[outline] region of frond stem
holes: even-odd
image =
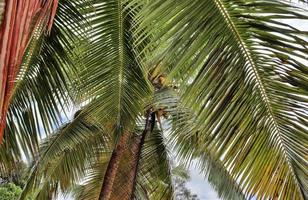
[[[122,4],[122,0],[118,0],[118,40],[118,48],[119,58],[118,56],[119,62],[119,73],[118,77],[119,83],[118,88],[119,86],[118,107],[119,111],[118,112],[118,123],[120,122],[121,118],[121,104],[122,92],[123,76],[123,72],[124,60],[123,62],[124,56],[124,51],[123,47],[124,43],[123,38],[123,27]]]

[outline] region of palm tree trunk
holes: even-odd
[[[142,148],[144,143],[147,132],[143,132],[142,135],[140,135],[136,136],[132,149],[133,157],[131,161],[131,169],[128,176],[127,192],[127,200],[128,200],[132,199],[133,197],[134,192],[136,183],[136,179],[138,170],[138,168],[140,161]],[[124,199],[122,200],[126,200],[126,199]]]
[[[156,122],[155,121],[154,117],[151,118],[151,114],[152,114],[150,110],[147,111],[147,112],[145,128],[141,135],[135,136],[131,149],[132,153],[132,158],[130,164],[131,169],[130,170],[128,175],[126,187],[127,189],[125,197],[121,199],[124,200],[129,200],[133,199],[134,190],[135,190],[137,174],[140,161],[141,157],[142,148],[144,144],[146,135],[151,131],[152,124]]]
[[[127,180],[126,178],[125,185],[126,191],[120,192],[124,195],[119,194],[115,195],[122,200],[128,200],[132,199],[134,191],[138,168],[141,155],[141,152],[147,133],[150,132],[152,127],[155,120],[151,115],[152,114],[149,109],[147,112],[145,128],[141,135],[135,136],[132,144],[131,149],[130,169],[127,175]],[[99,200],[109,200],[112,194],[113,183],[114,183],[117,173],[120,162],[124,154],[127,149],[126,146],[129,134],[130,133],[124,133],[121,137],[118,144],[116,148],[113,152],[106,171],[103,184],[102,189],[100,193]]]
[[[103,184],[99,197],[99,200],[109,200],[112,192],[113,185],[117,172],[121,158],[123,155],[124,154],[127,141],[129,134],[129,132],[124,132],[119,141],[111,156],[110,160],[105,173]]]

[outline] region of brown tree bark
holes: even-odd
[[[139,135],[134,135],[131,139],[129,148],[131,149],[124,152],[121,163],[120,162],[119,168],[115,179],[116,189],[114,186],[110,199],[115,200],[130,200],[133,193],[134,184],[135,180],[135,175],[137,171],[139,160],[138,156],[141,151],[142,146],[142,142],[141,142],[143,134]]]
[[[117,145],[112,154],[108,165],[105,174],[103,184],[99,197],[99,200],[109,200],[112,192],[113,184],[114,183],[117,172],[121,158],[125,152],[127,140],[129,135],[129,132],[124,132],[122,136],[121,136]]]
[[[133,198],[134,190],[135,190],[137,174],[140,161],[141,157],[141,153],[142,149],[145,139],[146,135],[148,132],[147,130],[147,132],[143,132],[142,135],[140,135],[136,136],[134,143],[132,147],[132,151],[133,157],[131,161],[131,169],[129,173],[127,183],[128,181],[127,188],[127,199],[123,199],[125,200],[129,200]]]
[[[131,157],[129,160],[129,170],[125,172],[127,174],[127,178],[124,182],[125,187],[118,193],[113,195],[118,199],[124,200],[128,200],[132,199],[135,187],[136,180],[140,158],[141,158],[141,153],[145,138],[148,132],[150,132],[155,122],[154,118],[151,119],[151,110],[149,109],[146,115],[146,121],[145,128],[141,135],[134,136],[132,143],[130,153]],[[128,131],[122,135],[116,147],[113,152],[108,165],[106,171],[102,188],[100,193],[99,200],[110,200],[113,190],[113,185],[116,179],[117,173],[121,173],[118,170],[121,160],[125,153],[128,149],[126,147],[129,135]]]
[[[150,110],[148,110],[147,113],[145,127],[141,135],[138,135],[134,136],[131,147],[131,154],[130,165],[129,163],[130,168],[129,172],[127,174],[127,178],[124,184],[125,184],[125,190],[127,191],[123,191],[124,195],[119,195],[120,199],[123,200],[129,200],[133,199],[133,196],[136,185],[136,180],[138,172],[139,163],[140,163],[142,149],[145,141],[146,135],[151,131],[153,123],[155,123],[155,120]],[[151,116],[151,114],[152,115],[152,119]]]

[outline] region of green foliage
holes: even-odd
[[[9,184],[0,185],[0,199],[3,200],[17,200],[22,190],[19,186],[16,186],[16,185],[12,183],[7,183]]]
[[[48,35],[43,33],[39,26],[34,32],[24,56],[19,72],[16,78],[16,83],[12,92],[12,99],[8,113],[7,121],[3,145],[0,146],[1,165],[9,168],[13,163],[22,159],[22,153],[26,156],[27,160],[31,160],[37,153],[40,140],[47,135],[52,132],[53,128],[59,126],[62,122],[61,115],[65,113],[73,100],[75,100],[73,93],[73,88],[72,83],[75,78],[77,67],[78,59],[74,59],[77,55],[76,46],[80,46],[82,38],[82,33],[84,20],[81,14],[82,10],[81,2],[74,2],[67,0],[60,0],[52,30]],[[70,29],[65,25],[68,21],[70,24]],[[78,34],[75,28],[78,27]]]
[[[174,190],[171,175],[168,145],[173,144],[178,157],[188,165],[192,159],[199,158],[198,167],[209,177],[209,181],[223,199],[242,199],[253,196],[263,199],[305,199],[307,195],[306,147],[307,143],[307,67],[303,61],[307,58],[308,52],[307,32],[300,31],[283,21],[294,19],[307,20],[307,10],[297,7],[284,0],[247,0],[243,1],[219,0],[154,0],[60,0],[54,25],[49,36],[42,34],[40,30],[36,30],[26,52],[17,78],[8,115],[4,143],[0,146],[1,174],[10,173],[23,154],[33,162],[32,171],[20,199],[35,193],[35,198],[44,200],[55,196],[58,191],[67,192],[74,188],[77,199],[95,199],[100,191],[108,160],[120,136],[127,130],[132,136],[141,133],[144,121],[144,111],[150,107],[155,110],[163,109],[169,114],[165,119],[157,118],[170,125],[170,142],[164,138],[164,126],[157,125],[147,137],[143,147],[134,195],[136,199],[172,199]],[[63,125],[61,117],[72,107],[82,108],[71,121]],[[189,198],[194,198],[183,181],[177,181],[181,192]],[[119,173],[120,181],[115,183],[116,190],[122,190],[121,181],[126,178]],[[156,83],[160,75],[166,77],[164,83]],[[119,169],[128,168],[123,160]],[[83,185],[77,185],[85,178]]]
[[[219,162],[229,175],[230,183],[238,183],[246,197],[257,196],[261,199],[275,198],[288,199],[305,199],[308,192],[306,162],[307,152],[303,151],[308,144],[307,128],[307,67],[305,63],[308,53],[308,49],[307,32],[298,30],[285,22],[292,19],[307,20],[307,10],[285,1],[271,1],[257,0],[237,1],[215,0],[179,1],[149,1],[138,18],[141,25],[138,31],[151,37],[151,42],[145,50],[148,52],[147,61],[152,67],[154,62],[160,64],[156,70],[158,74],[166,74],[169,81],[178,83],[181,93],[182,100],[188,108],[192,108],[196,117],[192,125],[190,135],[178,129],[175,135],[187,134],[179,143],[183,158],[190,160],[201,153],[207,154],[203,159],[209,160],[203,169],[205,173],[209,171],[225,171],[218,167],[210,167],[215,163]],[[234,188],[229,184],[221,190],[220,194],[233,194]],[[181,146],[190,139],[194,140],[200,144],[198,149],[190,147],[194,145]],[[222,182],[216,177],[210,178],[219,185],[223,186]],[[227,195],[221,195],[225,199],[232,199]],[[144,2],[137,0],[133,2]]]

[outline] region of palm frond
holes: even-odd
[[[236,180],[229,172],[222,162],[214,156],[210,149],[203,144],[204,140],[200,140],[200,133],[196,124],[197,117],[193,110],[189,109],[183,105],[178,92],[172,88],[166,86],[165,88],[155,93],[154,100],[156,106],[164,108],[168,115],[166,120],[169,127],[167,130],[169,133],[167,137],[168,144],[172,147],[174,153],[178,161],[179,161],[188,167],[197,162],[197,166],[201,173],[217,191],[221,199],[245,199],[244,194]]]
[[[48,1],[43,2],[39,0],[29,1],[30,2],[19,3],[12,1],[7,2],[4,13],[4,21],[0,27],[0,39],[1,37],[0,49],[1,61],[0,66],[1,74],[0,78],[2,83],[0,91],[1,120],[0,131],[0,141],[2,142],[3,135],[6,123],[6,116],[10,104],[12,91],[14,87],[14,80],[19,71],[23,56],[31,38],[36,35],[39,29],[41,35],[45,29],[49,31],[51,27],[58,4],[58,1],[46,0]]]
[[[186,169],[184,165],[180,164],[172,168],[172,175],[175,177],[185,181],[189,180],[191,178],[189,174],[187,169]]]
[[[135,199],[160,199],[162,200],[173,199],[173,195],[174,191],[172,179],[170,151],[166,144],[166,140],[162,132],[158,128],[154,128],[151,134],[148,134],[142,152],[140,163],[139,172],[137,176],[137,180],[135,194]]]
[[[88,170],[87,176],[85,178],[85,182],[82,184],[74,188],[73,193],[74,197],[78,200],[87,200],[98,199],[102,185],[102,181],[108,164],[109,158],[109,156],[104,157],[102,156],[97,163],[92,166]]]
[[[8,112],[7,123],[7,127],[5,131],[4,144],[1,148],[6,154],[14,154],[14,157],[19,159],[24,153],[29,161],[37,153],[38,145],[38,140],[42,138],[61,123],[65,111],[68,110],[68,106],[73,99],[72,88],[71,84],[77,68],[76,63],[72,61],[76,55],[75,50],[82,38],[83,26],[84,19],[80,13],[81,9],[77,1],[73,3],[71,1],[61,0],[58,7],[57,14],[54,21],[55,24],[47,36],[42,35],[42,26],[38,26],[34,31],[28,46],[24,54],[18,75],[16,75],[14,88],[12,89],[10,106]],[[73,32],[63,24],[68,16],[70,19],[70,27],[75,28],[79,27],[79,33]],[[69,9],[71,12],[65,13],[65,9]]]
[[[125,1],[119,1],[109,0],[107,1],[93,1],[93,13],[87,16],[87,19],[91,25],[91,29],[89,33],[90,48],[84,60],[86,66],[81,73],[81,78],[82,82],[79,89],[83,94],[85,101],[91,100],[89,108],[93,114],[102,119],[102,121],[106,120],[114,123],[119,131],[124,127],[128,128],[134,125],[136,117],[142,112],[145,101],[151,93],[151,88],[147,78],[147,73],[142,65],[138,61],[133,44],[133,37],[131,27],[133,22],[130,15],[125,9]],[[123,130],[115,134],[118,136]]]
[[[77,183],[82,180],[86,173],[86,169],[90,167],[104,152],[110,153],[110,135],[104,131],[104,129],[100,128],[95,121],[89,119],[84,115],[82,114],[78,116],[71,122],[59,129],[57,133],[53,134],[48,138],[45,141],[41,146],[39,155],[33,166],[31,174],[21,195],[20,199],[24,199],[29,195],[39,192],[41,195],[50,191],[43,188],[48,188],[47,184],[56,184],[60,187],[52,191],[56,193],[60,191],[66,192]],[[57,176],[61,172],[62,176]],[[43,183],[42,187],[39,186]]]
[[[90,118],[96,118],[101,125],[107,121],[109,127],[116,127],[116,135],[121,134],[122,128],[125,127],[134,126],[134,122],[137,116],[142,112],[144,103],[148,95],[151,91],[150,86],[147,81],[147,77],[143,67],[139,64],[132,46],[132,39],[130,27],[131,20],[129,15],[123,15],[122,2],[113,1],[104,3],[93,1],[89,2],[86,6],[84,15],[91,26],[88,33],[89,37],[85,39],[91,42],[85,47],[90,49],[85,56],[84,62],[86,67],[81,70],[80,81],[78,89],[87,93],[81,95],[81,102],[87,105],[81,113],[91,113]],[[74,134],[64,134],[57,135],[57,137],[42,154],[38,162],[34,167],[32,175],[29,180],[27,186],[22,195],[22,198],[26,197],[27,191],[31,191],[36,184],[41,181],[36,180],[40,175],[41,171],[40,167],[46,165],[48,160],[52,160],[53,156],[64,150],[63,141],[71,141],[65,137],[72,138]],[[76,129],[76,136],[80,137],[86,133],[77,122]],[[109,32],[104,25],[109,25],[115,29]],[[105,53],[107,49],[110,50],[110,55]],[[64,163],[64,161],[59,161],[59,164]]]
[[[174,79],[180,80],[186,89],[182,92],[187,106],[193,108],[197,114],[197,125],[200,137],[205,149],[211,149],[215,159],[219,159],[232,176],[235,177],[245,195],[256,196],[261,199],[272,198],[285,198],[304,199],[307,191],[306,152],[301,150],[306,148],[307,140],[306,128],[307,110],[307,95],[306,78],[307,70],[303,61],[308,55],[306,32],[298,30],[283,21],[290,19],[298,19],[307,20],[306,10],[290,4],[286,1],[236,1],[209,0],[192,2],[184,1],[152,1],[142,12],[140,19],[143,26],[142,32],[146,29],[152,35],[153,43],[148,47],[156,49],[152,62],[162,64],[161,73],[168,73],[170,81]],[[157,47],[157,44],[164,42],[165,47]]]

